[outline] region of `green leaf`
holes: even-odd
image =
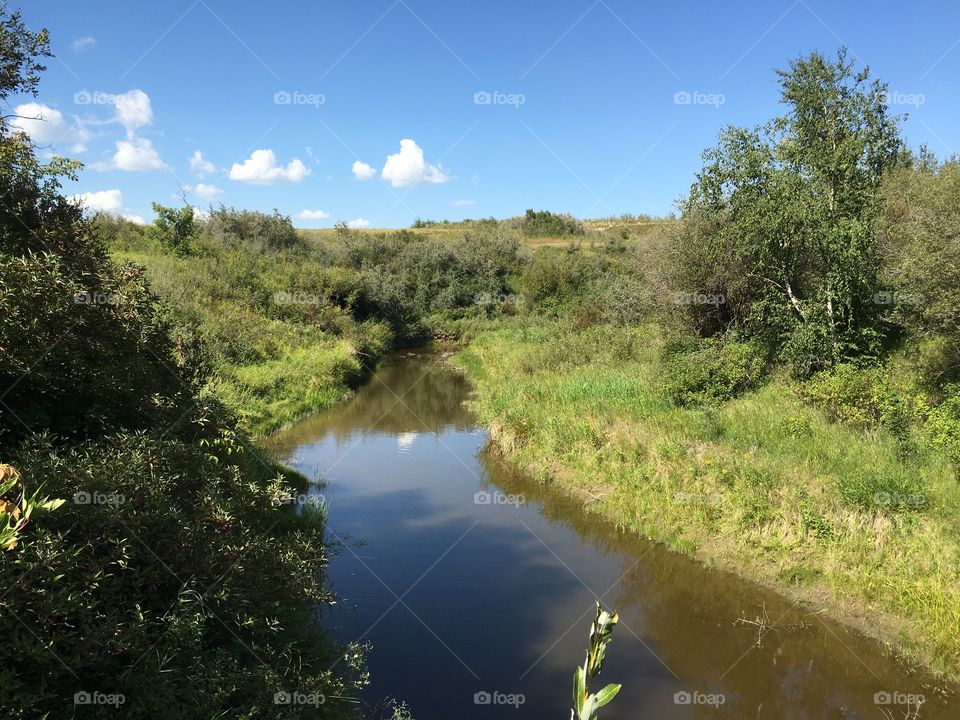
[[[609,703],[619,692],[622,686],[621,684],[609,684],[595,694],[596,700],[596,708],[599,709]]]

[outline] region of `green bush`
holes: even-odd
[[[75,692],[122,694],[124,718],[302,717],[273,702],[274,692],[285,691],[321,692],[330,700],[308,716],[354,717],[354,707],[334,698],[351,695],[364,680],[355,660],[330,673],[341,652],[316,628],[314,612],[333,600],[322,579],[327,557],[323,542],[324,508],[304,501],[301,513],[282,501],[300,492],[228,430],[222,429],[203,447],[152,434],[117,434],[66,449],[49,436],[34,436],[11,457],[30,483],[68,502],[31,523],[16,549],[4,553],[0,567],[0,584],[18,589],[3,596],[0,629],[5,639],[0,684],[6,718],[73,717]],[[116,709],[102,706],[103,717]]]
[[[916,407],[918,399],[906,395],[891,382],[887,369],[881,366],[861,367],[847,363],[838,365],[831,370],[819,373],[798,388],[801,396],[825,409],[832,419],[863,428],[882,426],[898,438],[903,440],[908,435],[911,424],[918,419]]]
[[[707,340],[702,342],[694,349],[669,349],[664,358],[664,388],[667,395],[674,403],[681,406],[720,402],[731,399],[756,386],[764,376],[765,360],[762,352],[755,344],[729,341]]]
[[[548,211],[536,211],[528,209],[521,221],[521,227],[524,235],[528,237],[554,237],[572,235],[584,235],[582,224],[569,214],[559,214]]]

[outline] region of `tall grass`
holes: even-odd
[[[857,624],[948,676],[960,676],[960,537],[958,530],[960,495],[948,457],[926,445],[904,454],[899,439],[884,429],[862,429],[838,423],[799,397],[794,383],[776,377],[758,390],[728,402],[678,407],[669,398],[661,330],[653,324],[631,329],[599,325],[575,332],[568,324],[544,323],[541,327],[482,331],[458,357],[477,383],[476,409],[504,453],[536,476],[584,499],[586,509],[613,518],[619,525],[828,608],[842,618],[870,617]]]

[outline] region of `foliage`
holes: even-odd
[[[559,214],[544,210],[536,211],[528,208],[521,222],[523,234],[528,237],[561,236],[575,236],[584,234],[583,226],[569,214]]]
[[[589,682],[600,673],[607,645],[611,642],[613,629],[618,621],[617,613],[611,614],[602,609],[598,601],[596,617],[591,626],[590,643],[584,665],[575,669],[573,685],[573,707],[571,711],[571,720],[594,720],[599,710],[613,700],[621,688],[621,684],[609,684],[595,693],[590,693]]]
[[[354,716],[354,707],[332,698],[350,696],[365,678],[354,660],[330,673],[340,653],[314,626],[314,608],[333,601],[322,580],[328,554],[323,542],[322,506],[281,504],[298,492],[235,434],[222,426],[205,446],[151,433],[110,435],[68,448],[46,435],[35,435],[13,455],[33,483],[71,501],[32,524],[15,551],[5,553],[0,569],[3,587],[19,586],[3,597],[0,625],[12,655],[4,654],[0,688],[8,717],[69,716],[75,711],[75,693],[122,694],[124,716],[139,718],[227,717],[297,717],[272,699],[280,691],[319,692],[331,698],[324,707],[306,708],[315,717]]]
[[[204,229],[209,237],[224,244],[242,244],[263,249],[278,250],[289,249],[302,244],[293,226],[290,216],[282,214],[276,209],[270,214],[247,210],[239,210],[222,206],[211,210],[209,219],[204,222]]]
[[[878,258],[876,231],[882,208],[880,188],[885,172],[897,166],[903,155],[897,117],[890,116],[885,103],[886,85],[870,78],[867,70],[855,72],[843,49],[833,61],[817,53],[791,62],[788,70],[777,71],[787,114],[755,129],[728,128],[717,146],[705,153],[705,164],[683,207],[690,224],[680,236],[679,273],[684,277],[709,284],[694,290],[722,295],[728,300],[720,319],[695,319],[700,327],[716,331],[721,323],[732,324],[763,341],[795,367],[798,374],[806,374],[857,354],[877,354],[880,340],[874,296],[877,290]],[[713,307],[690,304],[691,315],[716,311]]]
[[[41,498],[39,490],[28,497],[19,472],[12,466],[0,463],[0,550],[14,550],[33,513],[54,510],[63,504],[64,500],[52,500]]]
[[[665,392],[677,405],[692,405],[727,401],[757,386],[761,378],[765,364],[764,353],[756,344],[712,339],[702,341],[693,349],[668,350],[665,356]]]
[[[180,208],[166,207],[154,201],[152,207],[157,216],[152,225],[147,228],[147,235],[172,252],[183,255],[191,253],[192,242],[200,232],[195,219],[195,211],[193,207],[186,204]]]
[[[960,241],[960,163],[955,159],[939,164],[928,154],[922,154],[911,168],[901,168],[890,174],[884,185],[886,213],[880,236],[884,260],[881,298],[889,312],[891,321],[901,326],[916,340],[927,340],[927,349],[937,349],[936,362],[927,365],[929,385],[935,389],[960,379]]]

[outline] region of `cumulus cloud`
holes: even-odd
[[[190,168],[198,177],[203,178],[205,175],[214,173],[217,167],[211,162],[205,159],[201,151],[198,148],[189,159]]]
[[[199,183],[191,189],[201,198],[208,200],[212,200],[219,196],[223,192],[221,188],[209,184]]]
[[[302,219],[320,220],[325,219],[330,217],[329,213],[321,210],[315,210],[305,209],[299,213],[298,217]]]
[[[113,161],[109,168],[130,171],[146,171],[167,169],[167,165],[162,161],[157,151],[148,139],[136,137],[132,137],[128,140],[116,141],[117,150],[113,157]]]
[[[382,178],[388,180],[393,187],[411,187],[426,183],[440,184],[446,182],[450,179],[439,166],[431,165],[425,162],[423,151],[413,139],[403,139],[400,143],[400,152],[388,156],[381,172]]]
[[[362,181],[372,179],[376,174],[376,169],[369,165],[358,160],[353,163],[352,170],[355,178]]]
[[[465,207],[474,205],[477,201],[470,199],[462,199],[460,200],[455,200],[451,202],[451,205],[458,207]]]
[[[132,133],[136,128],[151,124],[153,120],[152,104],[148,95],[139,89],[134,89],[122,94],[117,94],[112,96],[116,112],[116,120],[125,127],[128,133]]]
[[[139,215],[133,214],[128,214],[124,213],[120,215],[125,219],[138,225],[145,225],[145,221],[143,217]]]
[[[71,152],[82,152],[85,148],[85,143],[90,137],[90,133],[79,123],[72,124],[66,120],[61,112],[44,104],[35,102],[28,102],[14,107],[14,116],[10,121],[11,126],[28,134],[35,143],[42,144],[63,141],[72,143]]]
[[[73,52],[81,52],[87,48],[97,44],[95,37],[91,36],[83,36],[73,40],[71,45]]]
[[[68,199],[71,203],[81,206],[89,210],[116,213],[123,205],[123,199],[121,190],[117,189],[111,189],[95,192],[88,192],[69,196]]]
[[[347,227],[352,228],[365,228],[370,226],[370,221],[363,218],[357,218],[346,223]]]
[[[273,151],[269,149],[258,149],[253,152],[250,157],[241,164],[233,164],[229,175],[230,179],[255,184],[267,184],[296,183],[301,181],[312,172],[296,157],[285,167],[278,165],[276,157]]]

